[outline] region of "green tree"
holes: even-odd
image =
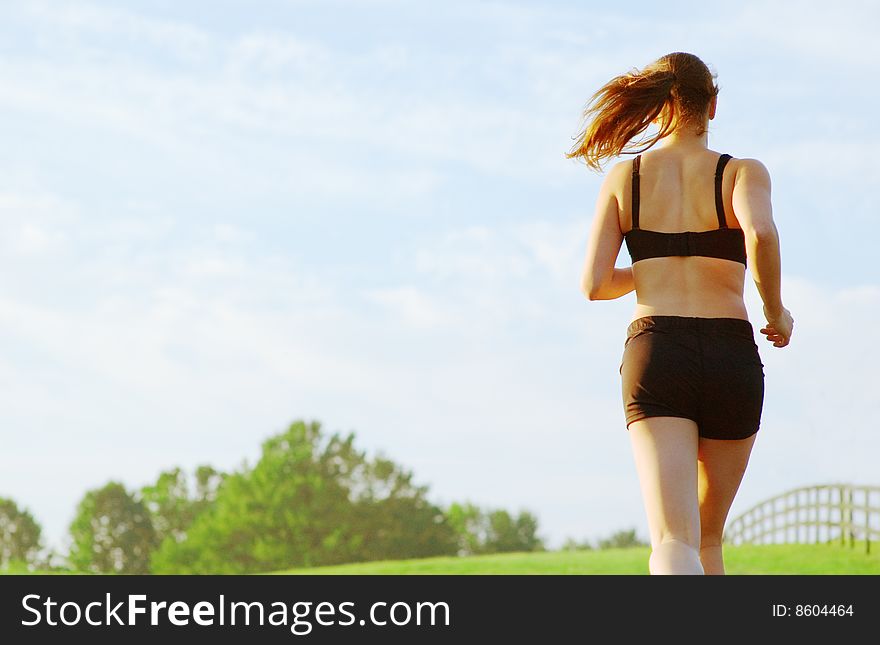
[[[537,535],[538,522],[536,517],[527,511],[521,511],[516,518],[511,517],[508,511],[501,509],[485,512],[475,505],[468,503],[452,503],[446,513],[449,521],[456,534],[459,555],[471,555],[504,552],[545,550],[543,542]]]
[[[484,552],[540,551],[544,549],[543,541],[537,536],[538,521],[536,517],[527,511],[522,511],[514,518],[505,510],[495,510],[488,515],[489,525],[488,535],[484,547]]]
[[[461,556],[475,555],[482,552],[482,546],[485,542],[486,536],[486,525],[485,516],[479,507],[469,502],[462,503],[454,502],[448,508],[446,513],[448,520],[456,535],[457,545],[457,554]]]
[[[142,501],[135,499],[119,482],[110,482],[102,488],[88,491],[78,506],[75,518],[70,526],[70,535],[73,541],[68,558],[75,569],[97,573],[115,573],[140,574],[149,572],[150,555],[157,543],[149,512]]]
[[[622,548],[638,547],[647,546],[647,543],[639,539],[635,529],[617,531],[608,538],[599,541],[599,549]]]
[[[19,508],[13,500],[5,498],[0,498],[0,568],[6,568],[10,566],[32,565],[37,563],[41,546],[41,528],[29,511]]]
[[[268,571],[301,566],[317,566],[380,557],[411,557],[453,552],[454,542],[452,529],[444,523],[441,511],[424,501],[425,489],[411,485],[411,476],[384,459],[369,460],[354,447],[354,434],[323,436],[319,422],[296,421],[285,431],[264,441],[258,464],[227,476],[218,490],[215,502],[195,519],[182,543],[164,542],[152,559],[154,573],[236,573]]]
[[[370,461],[364,461],[357,472],[358,481],[348,483],[355,488],[352,496],[354,504],[348,525],[348,538],[345,542],[349,547],[349,554],[341,554],[345,561],[364,561],[393,558],[404,559],[457,554],[456,531],[441,509],[427,500],[428,487],[414,485],[412,472],[379,455]]]
[[[144,486],[140,491],[140,497],[149,512],[156,535],[156,542],[161,544],[167,537],[179,542],[185,538],[187,530],[197,516],[214,502],[217,491],[226,475],[208,465],[202,465],[196,469],[194,486],[190,486],[190,480],[182,469],[176,468],[160,473],[157,482],[152,485]]]
[[[564,551],[587,550],[593,550],[593,545],[587,540],[580,542],[574,538],[568,536],[560,549]]]

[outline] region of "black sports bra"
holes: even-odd
[[[632,227],[624,236],[627,248],[633,263],[648,258],[672,256],[705,256],[736,261],[746,265],[745,239],[742,229],[728,227],[724,216],[722,193],[722,181],[724,168],[732,156],[726,153],[719,156],[715,176],[715,199],[719,228],[705,231],[687,231],[670,233],[641,229],[639,225],[639,168],[641,155],[636,156],[633,161],[632,182]]]

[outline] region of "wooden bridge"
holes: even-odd
[[[865,541],[866,552],[870,552],[871,540],[880,540],[880,486],[861,486],[845,484],[826,484],[794,489],[760,503],[729,522],[724,532],[724,544],[812,543],[839,541],[852,546],[858,541]]]

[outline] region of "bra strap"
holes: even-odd
[[[633,160],[632,179],[632,229],[639,229],[639,217],[640,195],[639,168],[641,155],[637,155]]]
[[[730,154],[724,153],[719,157],[716,169],[715,178],[715,196],[716,212],[720,228],[728,228],[725,217],[723,205],[722,188],[723,172],[728,161],[732,158]]]

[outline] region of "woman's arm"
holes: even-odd
[[[619,253],[623,239],[619,223],[619,205],[612,188],[621,178],[621,173],[628,173],[628,165],[621,161],[609,171],[600,188],[586,251],[580,286],[582,292],[589,300],[605,300],[618,298],[634,290],[634,285],[631,267],[623,268],[615,268],[614,264]]]
[[[744,233],[747,251],[751,264],[751,270],[757,289],[767,309],[773,313],[779,313],[783,308],[781,293],[781,264],[778,232],[772,217],[771,192],[771,182],[769,173],[766,168],[760,161],[753,159],[742,159],[737,173],[732,198],[734,212]]]
[[[606,300],[615,299],[634,291],[635,288],[633,278],[632,267],[614,268],[610,281],[592,294],[587,294],[590,300]]]
[[[770,175],[765,166],[757,159],[743,159],[737,172],[733,194],[733,209],[745,236],[747,253],[753,278],[764,305],[763,309],[768,322],[761,330],[776,347],[785,347],[789,342],[793,327],[793,318],[789,310],[783,306],[781,294],[781,261],[779,237],[772,215]]]

